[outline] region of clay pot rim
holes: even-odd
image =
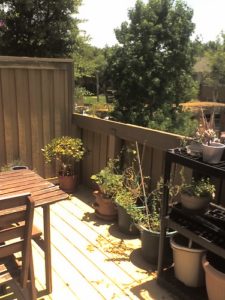
[[[206,249],[202,248],[190,248],[186,246],[181,245],[174,241],[174,240],[176,237],[177,236],[172,236],[170,242],[172,248],[175,249],[184,250],[182,251],[189,252],[202,253],[206,252]]]
[[[222,272],[213,267],[207,259],[206,254],[204,254],[202,258],[202,264],[205,271],[207,270],[211,272],[214,275],[218,276],[219,278],[224,280],[225,278],[225,273]]]

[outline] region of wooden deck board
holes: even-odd
[[[66,200],[51,206],[51,229],[52,251],[53,283],[53,291],[51,295],[45,295],[45,282],[44,259],[42,250],[34,243],[33,248],[36,285],[39,292],[39,300],[85,300],[89,299],[94,300],[124,300],[128,299],[135,300],[139,299],[144,300],[156,299],[157,300],[173,300],[172,296],[156,284],[155,271],[153,267],[146,262],[141,256],[140,248],[141,244],[139,238],[134,238],[120,233],[116,224],[106,222],[96,218],[91,204],[93,200],[93,196],[89,191],[79,188],[78,192],[73,196],[71,200]],[[42,220],[42,208],[35,208],[35,223],[41,230],[43,227]],[[11,292],[7,297],[0,297],[0,299],[11,300],[15,299]]]

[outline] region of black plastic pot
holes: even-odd
[[[141,247],[142,255],[145,260],[152,264],[157,265],[158,261],[159,246],[160,234],[159,232],[154,232],[147,229],[143,227],[140,227],[142,248]],[[172,264],[173,258],[172,254],[172,250],[170,246],[170,239],[176,232],[172,231],[174,232],[167,232],[165,242],[165,249],[166,253],[164,261],[165,261],[165,265],[168,266]]]
[[[120,231],[124,233],[129,235],[133,235],[135,236],[139,235],[139,231],[134,222],[130,216],[124,208],[118,205],[118,226]]]

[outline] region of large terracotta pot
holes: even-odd
[[[204,285],[204,271],[202,265],[202,258],[206,250],[195,244],[189,245],[189,240],[181,235],[177,234],[172,237],[171,242],[171,246],[173,250],[173,254],[174,268],[175,276],[179,281],[183,282],[186,286],[193,287],[199,287]]]
[[[209,300],[225,300],[225,261],[221,262],[219,262],[223,259],[217,257],[217,263],[221,269],[221,270],[218,269],[214,266],[212,264],[208,259],[206,255],[204,255],[202,259],[203,269],[204,267],[205,272],[206,284],[207,292]],[[224,272],[222,272],[222,267],[223,265]]]
[[[68,193],[72,193],[76,190],[77,182],[77,175],[73,175],[71,176],[59,176],[59,187],[64,191]]]
[[[93,194],[95,197],[95,201],[93,204],[93,208],[94,206],[96,216],[100,218],[100,219],[107,220],[111,221],[117,219],[118,214],[116,205],[115,204],[111,198],[107,198],[99,191],[94,191]]]

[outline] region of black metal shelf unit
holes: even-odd
[[[206,249],[224,258],[225,258],[225,209],[218,205],[211,203],[210,208],[206,213],[199,215],[191,214],[181,208],[179,204],[169,209],[169,194],[167,186],[165,184],[164,192],[164,196],[161,213],[161,232],[159,249],[158,268],[158,282],[161,283],[164,275],[163,272],[164,243],[167,229],[169,228],[173,229],[202,246]],[[225,161],[218,163],[220,164],[213,165],[203,162],[201,158],[195,158],[186,153],[184,149],[176,148],[167,151],[165,161],[164,182],[169,182],[171,173],[171,168],[173,163],[188,167],[196,171],[201,174],[218,178],[225,179]]]

